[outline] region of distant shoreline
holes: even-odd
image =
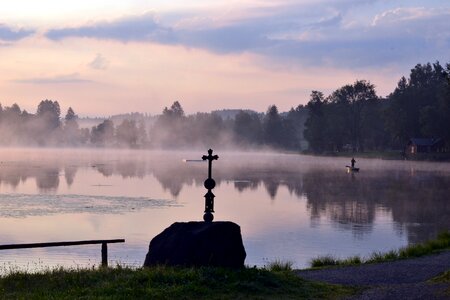
[[[405,156],[401,151],[391,151],[387,152],[330,152],[322,153],[304,152],[301,153],[305,155],[333,157],[349,157],[361,158],[390,160],[403,161],[419,161],[442,162],[450,162],[450,153],[421,153],[413,155],[409,155]]]

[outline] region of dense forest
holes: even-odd
[[[63,117],[58,101],[44,100],[39,103],[35,114],[31,114],[14,104],[10,107],[0,107],[0,145],[11,146],[61,146],[155,148],[182,148],[203,147],[229,148],[233,147],[259,149],[263,147],[296,151],[311,151],[316,153],[348,151],[358,152],[371,151],[402,150],[409,139],[421,137],[440,138],[446,141],[446,146],[450,147],[450,62],[444,67],[437,63],[417,64],[411,71],[409,78],[402,77],[394,91],[384,99],[377,95],[374,85],[364,80],[343,86],[326,97],[321,91],[313,91],[307,106],[299,105],[284,113],[280,113],[276,105],[271,105],[265,113],[258,113],[250,110],[224,111],[186,115],[180,103],[176,101],[150,122],[140,113],[125,114],[118,117],[103,120],[98,124],[89,128],[82,128],[79,124],[80,120],[72,108],[68,109]]]
[[[444,68],[437,62],[433,64],[416,65],[411,71],[409,78],[402,77],[394,91],[386,98],[377,97],[374,85],[364,80],[357,81],[353,84],[343,86],[326,97],[320,91],[313,91],[309,102],[306,107],[309,113],[304,134],[309,143],[310,149],[315,152],[351,150],[351,151],[384,150],[401,150],[411,138],[440,138],[447,142],[446,148],[450,147],[450,63]]]

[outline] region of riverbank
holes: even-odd
[[[83,298],[120,298],[183,299],[334,299],[342,298],[353,299],[447,299],[450,295],[450,232],[443,232],[436,239],[401,249],[390,252],[386,255],[379,254],[377,260],[364,261],[360,259],[357,265],[350,259],[340,261],[334,260],[331,267],[306,270],[292,270],[290,262],[275,262],[264,268],[225,269],[221,268],[190,268],[158,267],[133,269],[119,266],[112,268],[74,269],[59,269],[31,274],[20,272],[13,272],[0,278],[0,298],[36,299]]]
[[[435,253],[442,250],[450,249],[450,231],[443,231],[435,239],[429,240],[422,243],[409,245],[397,250],[392,250],[385,253],[379,252],[375,252],[366,258],[358,256],[354,256],[344,259],[340,259],[330,256],[317,257],[311,261],[311,267],[316,268],[335,266],[346,266],[364,264],[377,263],[396,260],[418,257]]]
[[[417,258],[354,266],[328,268],[311,270],[267,269],[247,268],[236,270],[216,268],[181,268],[163,267],[132,269],[123,267],[71,270],[60,269],[36,274],[14,273],[0,277],[0,299],[76,299],[80,298],[93,299],[139,299],[143,298],[156,299],[342,299],[450,299],[450,249],[441,252]]]
[[[299,270],[295,272],[299,277],[310,280],[341,285],[350,287],[359,288],[361,291],[349,299],[450,299],[450,250],[444,250],[444,251],[421,257],[378,263],[367,264],[339,267],[305,270]]]
[[[183,268],[161,267],[133,269],[120,267],[110,268],[71,270],[60,269],[37,274],[15,273],[0,277],[0,299],[70,299],[77,298],[95,299],[99,298],[106,299],[219,299],[334,299],[354,294],[355,289],[351,287],[342,287],[338,285],[314,282],[300,278],[291,270],[273,268],[269,269],[246,268],[237,270],[217,268]]]
[[[214,268],[189,268],[159,267],[132,269],[118,266],[113,268],[79,269],[59,269],[33,274],[16,272],[0,277],[0,299],[71,299],[76,298],[131,299],[254,299],[332,299],[349,296],[355,294],[355,289],[351,287],[342,287],[338,285],[314,282],[300,278],[288,268],[276,264],[268,268],[259,269],[255,268],[232,269]]]
[[[392,160],[425,161],[429,161],[446,162],[450,162],[450,153],[417,153],[413,155],[410,154],[406,155],[401,151],[373,151],[369,152],[329,152],[321,153],[303,152],[302,154],[308,155],[319,156],[333,157],[364,158],[381,159],[386,160]]]
[[[322,282],[330,283],[359,288],[361,292],[349,298],[355,299],[450,299],[450,231],[440,233],[435,239],[418,244],[411,245],[384,253],[377,252],[366,258],[356,256],[345,259],[336,259],[332,257],[320,257],[312,260],[311,265],[316,269],[304,270],[297,270],[296,274],[302,278]]]

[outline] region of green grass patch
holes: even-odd
[[[138,299],[146,298],[151,299],[293,299],[334,299],[354,293],[353,289],[339,286],[313,282],[302,279],[290,271],[271,271],[267,269],[245,268],[236,270],[219,268],[186,268],[160,267],[133,269],[118,266],[114,268],[85,269],[77,270],[57,269],[36,274],[18,273],[12,273],[0,278],[0,299],[61,299],[65,298]]]
[[[439,283],[450,283],[450,270],[449,270],[431,279],[430,282]]]
[[[330,266],[334,266],[339,265],[340,262],[339,259],[338,259],[333,256],[329,255],[324,255],[326,256],[322,256],[312,259],[310,263],[311,267],[318,268]]]
[[[271,271],[277,272],[284,271],[292,271],[292,267],[294,263],[291,261],[276,260],[272,262],[269,262],[267,266],[265,268]]]
[[[356,256],[344,259],[340,259],[329,255],[316,258],[310,262],[311,267],[316,268],[335,266],[345,266],[389,261],[423,256],[441,250],[450,249],[450,232],[444,232],[439,234],[437,238],[420,244],[410,245],[406,247],[384,253],[380,252],[374,252],[367,258],[363,258]]]
[[[311,260],[311,266],[316,268],[332,266],[349,265],[355,265],[363,263],[360,257],[358,256],[354,256],[344,259],[339,259],[329,255],[325,256],[322,256]]]
[[[429,282],[434,283],[442,283],[446,284],[450,283],[450,270],[447,271],[429,280]],[[446,287],[445,295],[450,296],[450,284]],[[449,298],[450,300],[450,297]]]

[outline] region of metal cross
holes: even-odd
[[[212,221],[214,217],[212,214],[214,211],[214,199],[215,195],[213,194],[211,190],[215,187],[215,182],[213,178],[212,180],[212,161],[217,159],[220,158],[216,155],[212,155],[213,151],[214,150],[210,149],[208,151],[208,156],[204,155],[202,157],[203,160],[208,160],[208,178],[207,178],[204,183],[204,187],[209,190],[208,191],[205,195],[205,209],[203,218],[205,222],[210,222]]]
[[[213,151],[214,150],[210,149],[208,151],[208,156],[204,155],[202,157],[203,160],[208,160],[208,178],[212,179],[212,162],[213,160],[217,160],[219,157],[216,155],[212,155]]]

